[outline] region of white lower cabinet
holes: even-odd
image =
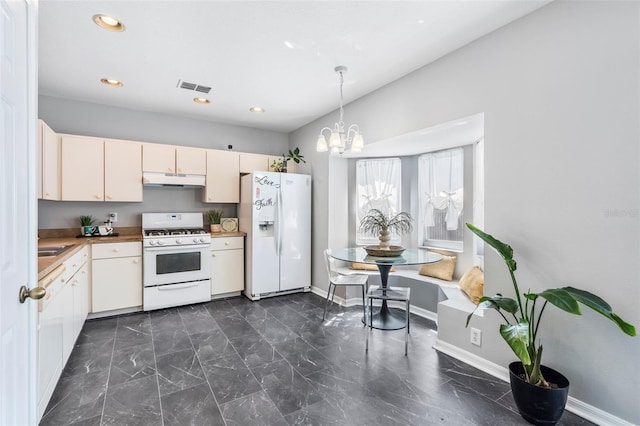
[[[91,312],[95,313],[142,306],[142,244],[138,242],[94,244],[92,252],[92,265]]]
[[[244,290],[244,237],[222,237],[218,238],[212,238],[211,249],[211,291],[212,295],[217,295],[234,292],[239,292]]]
[[[50,399],[64,367],[71,353],[88,313],[88,297],[90,284],[88,274],[88,267],[89,247],[85,246],[39,282],[39,286],[44,287],[47,291],[45,297],[39,301],[37,348],[38,390],[38,418],[42,416]]]

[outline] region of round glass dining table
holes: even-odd
[[[369,256],[363,248],[359,247],[357,248],[345,248],[332,250],[331,256],[336,259],[348,262],[353,262],[377,265],[380,274],[381,282],[381,290],[384,292],[387,287],[388,278],[391,267],[395,265],[417,265],[436,262],[442,260],[443,256],[423,249],[406,249],[400,256],[388,257]],[[371,323],[373,328],[388,330],[394,330],[404,328],[406,325],[405,314],[395,309],[390,309],[387,305],[387,301],[383,300],[379,312],[369,314],[372,315]]]

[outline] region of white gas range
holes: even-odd
[[[203,213],[142,213],[143,248],[143,307],[144,311],[207,301],[211,300],[210,267],[210,255],[211,235],[203,229]]]

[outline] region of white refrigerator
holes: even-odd
[[[241,177],[241,200],[239,208],[239,230],[247,233],[245,252],[245,294],[251,301],[285,292],[310,290],[311,268],[311,176],[287,173],[255,172]]]

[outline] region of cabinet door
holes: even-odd
[[[92,261],[92,312],[99,312],[141,306],[142,304],[142,264],[140,255],[135,257],[131,257],[104,259],[100,259]]]
[[[61,299],[64,313],[62,317],[62,338],[63,360],[63,366],[67,361],[75,344],[74,323],[74,291],[71,283],[67,282],[56,297]]]
[[[41,120],[42,140],[42,198],[49,200],[60,200],[60,146],[57,134],[45,123]]]
[[[57,382],[62,372],[63,362],[63,317],[65,314],[62,299],[56,296],[50,302],[44,310],[38,314],[38,346],[37,350],[38,356],[37,366],[38,374],[38,418],[40,418],[44,412],[54,390]]]
[[[198,148],[178,147],[176,149],[176,173],[185,174],[190,174],[205,175],[207,170],[206,161],[206,150]]]
[[[146,143],[143,146],[143,171],[148,172],[171,173],[175,173],[175,146],[170,145]]]
[[[203,193],[203,202],[216,203],[239,203],[239,182],[240,178],[239,171],[239,154],[236,152],[227,151],[207,150],[207,163],[206,184]]]
[[[248,153],[240,153],[240,173],[250,173],[254,171],[269,171],[269,156],[260,154]]]
[[[235,249],[233,250],[218,250],[212,251],[211,272],[211,279],[212,295],[225,294],[223,293],[238,292],[244,290],[244,249]]]
[[[105,201],[139,202],[143,201],[142,171],[142,148],[140,143],[136,142],[109,140],[105,140],[104,150],[105,159],[104,163],[105,171],[104,183]]]
[[[77,340],[88,314],[88,288],[89,284],[88,275],[88,264],[85,264],[74,276],[71,281],[71,285],[73,290],[73,321],[74,325],[73,330],[73,341]]]
[[[102,139],[78,136],[64,135],[60,139],[62,160],[61,167],[61,199],[65,201],[103,201],[104,197],[104,148]]]

